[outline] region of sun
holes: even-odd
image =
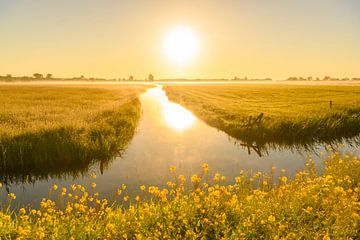
[[[190,28],[183,26],[177,26],[167,32],[164,39],[164,52],[169,59],[176,64],[181,65],[188,64],[198,54],[199,50],[199,44],[198,39],[194,32]]]

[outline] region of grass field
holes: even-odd
[[[49,86],[39,85],[35,86],[27,85],[2,85],[0,89],[0,174],[2,182],[18,180],[24,180],[28,181],[30,176],[38,178],[47,178],[49,174],[58,175],[67,172],[74,174],[81,170],[85,170],[94,160],[107,160],[123,149],[132,137],[140,116],[140,103],[137,95],[144,91],[145,87],[138,85],[97,85]]]
[[[0,239],[355,239],[359,238],[360,208],[360,162],[358,158],[349,156],[342,156],[334,152],[326,161],[326,167],[323,176],[317,175],[311,162],[307,163],[304,171],[297,173],[294,179],[287,179],[284,175],[275,180],[272,172],[268,174],[260,173],[250,176],[244,173],[235,178],[235,184],[226,184],[226,177],[217,173],[213,175],[207,164],[202,165],[202,171],[188,179],[176,173],[175,167],[170,167],[174,178],[167,183],[168,187],[163,189],[153,186],[139,186],[143,194],[130,200],[126,193],[126,186],[120,186],[117,195],[118,201],[131,202],[130,206],[116,205],[109,206],[108,200],[100,198],[96,192],[95,182],[86,190],[84,186],[74,185],[70,189],[60,188],[54,184],[51,190],[52,194],[58,194],[62,205],[46,199],[41,200],[41,209],[21,208],[14,212],[5,206],[0,212]],[[191,181],[193,186],[191,191],[184,191],[185,181]],[[16,196],[9,192],[8,196],[9,206]],[[151,195],[151,199],[144,197],[146,193]]]
[[[314,141],[330,141],[337,138],[354,136],[360,133],[360,86],[341,86],[325,85],[321,86],[276,84],[250,85],[169,85],[164,88],[170,100],[180,103],[210,125],[224,131],[234,137],[247,142],[256,142],[260,143],[273,142],[284,144],[303,143]],[[263,113],[262,121],[255,121]],[[330,109],[330,99],[333,103]]]

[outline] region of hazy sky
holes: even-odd
[[[360,77],[360,0],[250,0],[246,1],[236,0],[184,0],[180,1],[164,0],[127,0],[0,0],[0,74],[29,75],[35,72],[48,73],[65,77],[84,75],[98,77],[127,77],[131,74],[138,78],[144,78],[151,72],[158,78],[231,78],[236,75],[240,77],[271,77],[277,79],[293,76],[315,76]],[[200,48],[197,56],[186,65],[180,67],[169,60],[163,53],[163,40],[166,32],[179,25],[189,27],[198,38]]]

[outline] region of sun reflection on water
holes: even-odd
[[[189,128],[193,125],[196,120],[196,118],[191,112],[184,108],[180,105],[169,101],[164,91],[161,87],[159,87],[148,90],[147,95],[153,97],[157,100],[161,102],[161,116],[167,126],[175,130],[179,131],[183,131]]]
[[[164,118],[168,126],[169,126],[177,130],[182,131],[192,126],[196,119],[193,115],[192,113],[180,106],[180,105],[169,102],[168,102],[164,104],[163,112]]]

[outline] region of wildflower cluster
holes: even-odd
[[[242,172],[235,180],[233,184],[227,184],[225,177],[218,173],[214,174],[209,182],[204,181],[206,173],[211,175],[209,165],[203,165],[202,173],[186,179],[184,175],[176,175],[176,168],[172,166],[173,179],[167,183],[167,188],[161,189],[155,186],[140,186],[141,192],[149,198],[136,196],[134,200],[125,195],[126,185],[121,186],[118,192],[128,203],[126,207],[120,204],[110,206],[108,200],[99,198],[97,193],[89,193],[83,186],[73,185],[70,190],[53,185],[52,191],[57,192],[66,204],[62,207],[48,199],[42,199],[39,209],[21,208],[15,213],[8,210],[0,211],[0,239],[138,239],[297,239],[349,239],[358,237],[360,202],[360,160],[356,157],[347,156],[343,157],[336,153],[327,159],[323,176],[317,175],[312,164],[307,164],[305,170],[297,173],[293,180],[281,175],[278,179],[271,174],[256,173],[252,175]],[[192,189],[188,190],[184,187],[186,182],[193,185]],[[91,188],[96,189],[96,184],[91,184]],[[14,195],[9,195],[9,200],[14,199]]]

